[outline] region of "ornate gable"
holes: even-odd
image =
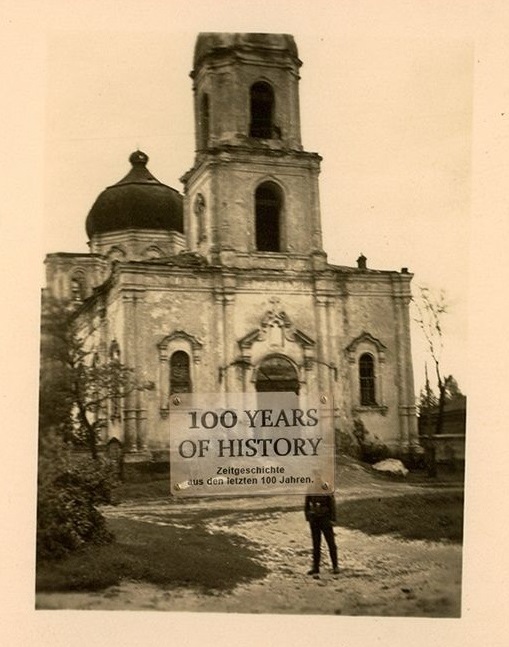
[[[277,299],[273,301],[274,308],[270,309],[261,317],[260,326],[237,341],[241,351],[241,361],[250,364],[258,357],[275,354],[291,358],[296,364],[304,367],[309,371],[315,358],[315,350],[316,342],[305,333],[297,329],[285,311],[276,307],[280,303]]]
[[[203,345],[202,342],[192,335],[182,330],[175,330],[164,338],[158,345],[160,357],[162,361],[167,359],[167,350],[170,343],[175,340],[184,340],[190,347],[192,352],[193,360],[195,364],[199,363],[201,359],[201,353]]]
[[[383,362],[385,358],[385,352],[387,348],[383,343],[368,332],[364,331],[353,340],[345,349],[349,362],[351,363],[355,362],[355,357],[357,349],[361,344],[371,347],[378,354],[379,361]]]
[[[285,311],[268,310],[261,320],[260,327],[249,333],[238,341],[239,346],[242,351],[249,351],[255,342],[265,342],[272,347],[285,348],[286,342],[299,344],[302,348],[309,349],[315,347],[315,341],[294,326]]]

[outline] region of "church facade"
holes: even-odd
[[[150,389],[132,392],[121,404],[111,403],[101,441],[105,449],[113,443],[121,447],[126,461],[145,461],[166,456],[169,448],[169,396],[181,392],[225,392],[292,391],[312,398],[328,392],[334,396],[335,429],[351,433],[356,420],[400,457],[418,447],[411,352],[409,311],[411,274],[407,271],[380,271],[369,269],[362,254],[354,267],[330,265],[323,247],[319,198],[320,155],[302,149],[298,90],[300,61],[294,40],[290,35],[205,33],[197,36],[192,73],[195,117],[196,153],[193,167],[183,176],[183,195],[154,178],[147,168],[148,156],[139,150],[130,156],[131,170],[122,180],[101,192],[86,219],[89,254],[56,253],[46,256],[47,294],[59,299],[76,300],[79,319],[100,359],[116,354]]]

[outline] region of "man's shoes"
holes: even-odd
[[[334,575],[338,575],[340,572],[340,571],[339,567],[335,566],[334,568],[333,566],[332,572]]]
[[[318,579],[319,577],[319,571],[313,568],[307,572],[308,575],[312,575],[314,579]]]

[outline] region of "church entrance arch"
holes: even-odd
[[[298,395],[300,386],[296,369],[293,363],[286,357],[279,355],[274,355],[264,359],[257,369],[255,387],[257,392],[292,392]]]

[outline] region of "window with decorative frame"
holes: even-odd
[[[384,398],[384,370],[387,348],[382,342],[367,331],[363,331],[346,346],[345,351],[351,368],[350,373],[352,388],[355,395],[354,411],[375,410],[385,416],[388,408]]]
[[[359,374],[360,396],[360,402],[361,406],[371,406],[377,404],[376,395],[375,362],[373,356],[369,353],[363,353],[359,359]]]
[[[71,300],[79,302],[84,300],[86,296],[86,287],[85,276],[82,271],[77,271],[72,274],[70,282],[71,290]]]
[[[170,394],[181,393],[188,393],[192,391],[190,372],[190,361],[189,356],[185,351],[177,350],[170,356]]]
[[[171,394],[179,393],[192,392],[193,388],[193,379],[198,379],[193,367],[200,363],[203,344],[199,339],[182,330],[174,330],[157,344],[159,356],[159,377],[160,413],[163,418],[168,417],[169,407],[169,398]]]

